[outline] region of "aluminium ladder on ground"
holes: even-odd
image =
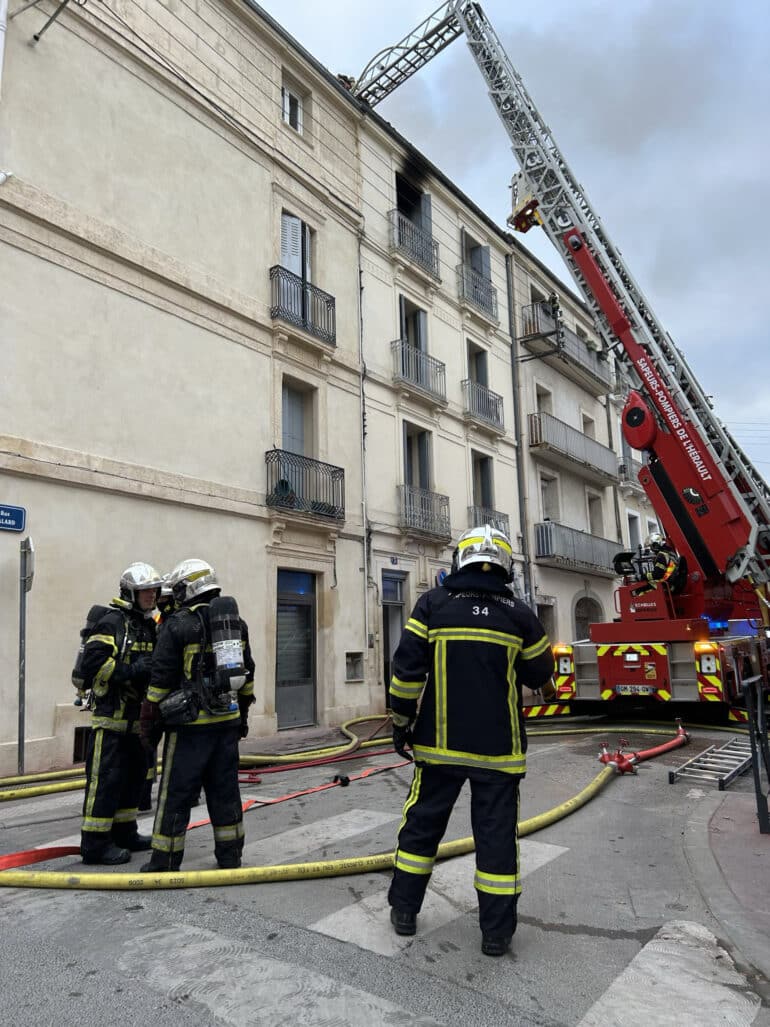
[[[734,736],[718,748],[713,744],[677,769],[669,772],[669,783],[673,784],[678,778],[687,778],[713,782],[717,782],[719,790],[723,790],[738,776],[744,773],[752,765],[752,750],[749,738]]]

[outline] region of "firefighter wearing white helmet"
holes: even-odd
[[[512,547],[507,535],[486,523],[461,535],[453,556],[452,572],[440,586],[422,594],[410,615],[394,656],[390,695],[395,750],[408,759],[407,744],[413,749],[415,772],[398,837],[393,880],[389,892],[392,924],[397,934],[413,935],[438,848],[454,804],[465,781],[469,780],[477,867],[475,876],[483,952],[493,957],[506,953],[516,926],[516,913],[520,884],[516,833],[519,783],[526,770],[526,732],[522,709],[521,684],[537,690],[553,675],[554,661],[549,640],[536,615],[506,587],[512,576]]]
[[[187,559],[178,564],[167,578],[177,608],[164,623],[153,660],[152,677],[140,719],[140,734],[147,750],[152,751],[165,731],[160,799],[153,828],[151,859],[140,868],[144,872],[179,870],[183,857],[186,833],[192,807],[203,787],[214,836],[214,854],[220,869],[239,868],[244,841],[242,808],[238,779],[238,742],[248,732],[248,709],[253,700],[254,663],[249,645],[247,624],[240,618],[234,598],[222,595],[215,569],[205,560]]]
[[[151,564],[137,561],[126,568],[119,580],[119,597],[113,599],[89,634],[83,650],[82,669],[84,689],[93,692],[93,711],[86,766],[87,783],[84,801],[81,834],[81,855],[85,863],[113,865],[129,862],[131,852],[150,849],[150,837],[138,834],[137,813],[147,769],[147,760],[139,738],[139,712],[150,678],[151,657],[156,639],[156,627],[152,613],[160,594],[161,577]]]
[[[636,594],[643,594],[650,591],[665,582],[672,592],[678,592],[684,584],[686,576],[686,570],[683,559],[667,541],[664,535],[658,531],[653,531],[648,536],[645,543],[648,556],[652,559],[645,576],[646,584],[636,590]]]

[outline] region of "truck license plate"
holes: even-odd
[[[631,684],[621,684],[615,686],[616,694],[623,695],[648,695],[653,693],[655,689],[651,686],[647,685]]]

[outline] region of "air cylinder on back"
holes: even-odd
[[[230,596],[217,596],[209,603],[209,620],[212,650],[215,658],[218,689],[236,691],[245,683],[246,674],[244,662],[239,612],[236,600]]]

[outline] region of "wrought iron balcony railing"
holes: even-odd
[[[546,521],[535,524],[535,558],[542,563],[577,570],[582,570],[609,577],[618,577],[613,568],[613,559],[622,548],[621,544],[554,522]]]
[[[448,541],[451,537],[451,529],[449,509],[449,497],[409,485],[398,485],[400,504],[400,526],[403,530]]]
[[[483,422],[499,430],[504,432],[503,398],[482,385],[469,379],[465,379],[461,382],[464,399],[464,412],[466,417]]]
[[[335,298],[280,265],[270,268],[271,294],[271,318],[285,321],[296,326],[332,346],[336,346],[336,309]]]
[[[460,300],[465,301],[492,321],[498,321],[497,290],[488,279],[484,277],[468,264],[464,263],[457,265],[458,285]]]
[[[265,453],[266,471],[266,505],[338,520],[345,518],[345,474],[344,469],[285,450],[273,449]]]
[[[399,252],[426,271],[440,282],[439,259],[439,246],[430,233],[426,232],[397,209],[388,212],[390,227],[390,245],[391,251]]]
[[[618,481],[617,455],[614,451],[551,415],[546,413],[533,413],[528,416],[530,447],[550,456],[560,465],[575,468],[579,465],[581,474],[595,482],[605,485]]]
[[[469,527],[473,527],[485,524],[488,524],[500,531],[510,538],[509,518],[507,514],[486,507],[473,505],[468,508]]]
[[[563,341],[559,343],[556,336],[556,322],[552,315],[548,304],[540,301],[522,307],[522,333],[521,340],[529,349],[546,357],[564,358],[567,365],[571,365],[587,374],[599,388],[598,394],[612,392],[614,380],[612,365],[571,329],[562,324]]]
[[[398,339],[391,343],[394,380],[407,383],[433,398],[446,403],[446,381],[445,364],[418,349],[406,340]]]

